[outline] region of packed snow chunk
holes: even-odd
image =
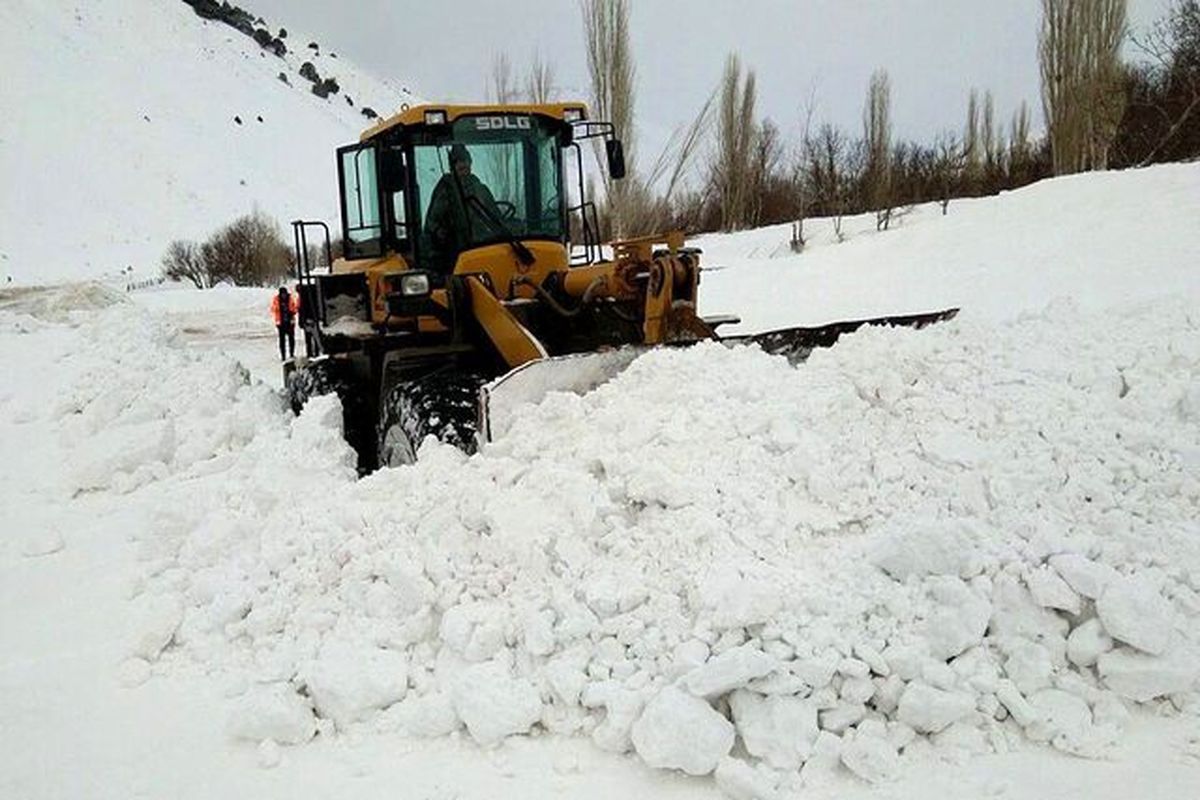
[[[1033,741],[1050,742],[1058,749],[1073,754],[1083,755],[1089,751],[1092,725],[1092,713],[1087,703],[1076,695],[1057,689],[1044,689],[1031,696],[1028,700],[1036,715],[1035,721],[1024,729],[1026,734]]]
[[[229,733],[233,738],[257,742],[269,740],[279,743],[294,745],[308,741],[317,731],[311,703],[296,692],[290,684],[282,683],[253,686],[237,701],[230,715],[227,727]]]
[[[182,621],[184,612],[183,603],[177,595],[144,595],[136,601],[130,614],[131,640],[131,655],[140,657],[148,661],[154,661],[172,640]]]
[[[1075,592],[1088,599],[1095,600],[1099,598],[1109,584],[1120,576],[1113,568],[1075,553],[1055,555],[1049,559],[1049,563]]]
[[[841,751],[841,761],[850,771],[863,780],[873,784],[889,780],[897,774],[900,765],[898,752],[885,738],[860,733],[844,742]]]
[[[510,667],[502,661],[491,661],[469,666],[456,676],[452,692],[454,710],[476,742],[484,746],[494,745],[511,735],[527,733],[542,716],[543,704],[537,688],[527,680],[513,675]]]
[[[613,687],[608,692],[603,704],[606,712],[604,721],[596,727],[592,734],[592,739],[598,747],[609,752],[620,753],[627,752],[632,745],[630,735],[632,728],[644,706],[644,699],[641,693]]]
[[[982,641],[988,627],[992,612],[991,602],[972,591],[959,578],[933,578],[929,583],[931,595],[938,605],[928,618],[924,634],[930,654],[939,660],[944,661],[959,655]]]
[[[685,687],[694,694],[701,697],[715,697],[743,686],[751,680],[762,677],[773,671],[778,665],[777,660],[752,644],[748,643],[728,650],[713,658],[687,675],[684,679]]]
[[[862,721],[867,716],[867,707],[862,703],[841,702],[829,709],[822,710],[819,715],[820,729],[840,735],[852,726]]]
[[[1081,602],[1079,596],[1056,571],[1047,566],[1042,566],[1026,575],[1025,580],[1034,601],[1043,607],[1065,611],[1073,615],[1079,614],[1081,610]]]
[[[21,544],[21,554],[26,557],[33,558],[45,556],[58,552],[63,549],[65,543],[61,533],[53,529],[39,529],[25,536]]]
[[[1048,648],[1055,663],[1060,663],[1064,656],[1066,636],[1069,630],[1069,622],[1055,611],[1047,609],[1035,602],[1029,590],[1012,575],[1003,574],[993,581],[992,601],[993,611],[989,632],[992,637],[999,638],[1030,639]]]
[[[300,674],[320,716],[333,720],[338,727],[343,729],[351,723],[366,719],[375,712],[403,699],[408,687],[408,663],[403,653],[368,644],[359,645],[340,639],[331,639],[323,644],[316,659],[305,665]]]
[[[764,697],[752,692],[741,690],[731,694],[730,704],[736,728],[748,753],[761,759],[774,768],[788,771],[798,769],[811,754],[813,744],[819,733],[816,708],[808,700],[793,696],[776,696]]]
[[[88,443],[87,448],[76,451],[78,456],[69,464],[69,485],[79,491],[105,489],[118,486],[127,474],[132,474],[140,467],[153,464],[169,465],[176,449],[176,432],[174,419],[148,421],[136,424],[118,424],[114,427],[98,432]],[[133,488],[132,483],[118,488]]]
[[[649,765],[656,768],[677,769],[696,776],[710,774],[731,750],[735,737],[734,726],[702,699],[688,694],[670,685],[651,700],[633,727],[631,737],[636,752]]]
[[[975,708],[974,698],[964,693],[939,690],[920,682],[913,682],[908,685],[900,699],[896,718],[922,733],[935,733],[971,715]]]
[[[1010,648],[1005,665],[1005,673],[1022,693],[1027,696],[1050,685],[1054,667],[1049,652],[1042,645],[1027,641],[1019,641]]]
[[[1196,659],[1196,654],[1180,648],[1164,656],[1154,656],[1125,649],[1119,649],[1100,655],[1097,662],[1097,669],[1105,685],[1118,695],[1139,702],[1146,702],[1156,698],[1193,690],[1200,679],[1200,663]]]
[[[912,576],[921,577],[940,575],[968,578],[978,573],[981,567],[976,544],[978,537],[966,521],[946,520],[917,520],[904,522],[896,521],[887,525],[871,559],[872,563],[897,580],[903,581]]]
[[[777,585],[756,576],[745,576],[726,568],[712,569],[699,585],[698,594],[703,615],[716,630],[749,626],[770,621],[783,604]]]
[[[1170,603],[1163,597],[1155,583],[1144,575],[1123,576],[1109,584],[1096,602],[1097,614],[1107,633],[1116,639],[1151,655],[1160,655],[1167,649],[1173,630],[1174,612]]]
[[[1038,720],[1037,713],[1011,680],[1002,680],[998,682],[995,694],[996,698],[1009,713],[1014,721],[1023,728]]]
[[[1071,633],[1067,641],[1067,658],[1074,664],[1080,667],[1089,667],[1095,664],[1100,655],[1113,649],[1114,644],[1112,638],[1107,635],[1099,619],[1093,618],[1077,626]]]
[[[474,602],[455,606],[446,611],[441,623],[440,632],[442,640],[449,648],[468,661],[481,662],[489,660],[505,647],[508,622],[508,612],[506,606],[500,603]]]
[[[441,691],[434,691],[419,696],[410,691],[403,700],[387,709],[381,716],[380,724],[384,729],[393,730],[398,729],[412,736],[424,738],[436,738],[447,735],[459,729],[461,725],[449,693]]]
[[[737,758],[725,757],[719,763],[714,774],[715,783],[725,796],[733,800],[775,800],[781,796],[775,775],[771,775],[768,770],[756,769],[749,764]]]

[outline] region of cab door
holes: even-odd
[[[378,258],[384,253],[384,228],[379,173],[379,152],[374,142],[339,148],[337,152],[344,256],[349,259]]]

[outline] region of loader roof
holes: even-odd
[[[486,104],[464,105],[442,104],[424,104],[401,109],[398,113],[381,120],[361,134],[360,141],[366,141],[397,126],[418,125],[425,124],[426,112],[444,111],[446,115],[446,121],[451,122],[462,116],[492,114],[534,114],[559,119],[565,119],[569,112],[577,112],[580,119],[587,119],[587,105],[581,101],[543,104]]]

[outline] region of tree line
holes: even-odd
[[[1149,32],[1130,34],[1125,0],[1043,0],[1038,52],[1045,135],[1035,138],[1027,103],[1002,119],[988,90],[970,89],[962,128],[943,132],[931,142],[897,140],[892,127],[892,84],[886,70],[874,73],[865,92],[862,129],[853,132],[826,122],[814,125],[810,111],[799,128],[787,131],[757,113],[756,75],[735,53],[728,56],[721,80],[695,118],[680,127],[666,148],[645,169],[634,146],[635,64],[629,40],[629,0],[580,0],[594,115],[612,121],[627,144],[628,178],[604,189],[605,232],[618,236],[632,236],[677,227],[693,232],[728,231],[792,221],[797,245],[803,244],[803,219],[812,216],[831,217],[838,232],[842,216],[874,211],[879,229],[887,229],[898,209],[933,200],[946,211],[952,198],[991,195],[1055,175],[1198,158],[1200,154],[1200,2],[1177,0]],[[1125,62],[1121,49],[1130,41],[1138,60]],[[686,189],[685,175],[697,177]]]

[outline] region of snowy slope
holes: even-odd
[[[508,437],[471,459],[431,443],[421,463],[355,481],[333,403],[316,402],[296,420],[227,355],[232,330],[260,331],[262,312],[254,292],[155,292],[127,299],[90,286],[0,294],[0,356],[18,378],[0,385],[0,502],[9,512],[0,546],[0,795],[43,797],[376,795],[390,784],[430,797],[578,796],[887,797],[1190,796],[1200,783],[1200,308],[1193,261],[1200,244],[1192,196],[1200,165],[1068,179],[906,220],[899,230],[816,246],[799,258],[769,258],[778,229],[707,239],[706,301],[765,325],[962,303],[961,319],[923,331],[862,331],[796,369],[755,351],[708,346],[651,354],[587,397],[557,396],[528,411]],[[193,332],[209,307],[224,327],[208,341]],[[1115,218],[1123,235],[1109,234],[1094,219]]]
[[[110,275],[132,267],[134,279],[157,276],[159,259],[171,238],[203,238],[215,228],[256,207],[284,223],[297,217],[335,219],[337,204],[334,147],[354,141],[369,123],[359,110],[365,105],[384,115],[413,100],[406,87],[377,80],[344,59],[307,49],[308,36],[294,30],[286,41],[291,51],[283,60],[260,48],[253,40],[223,23],[204,21],[179,0],[114,0],[82,3],[71,0],[8,0],[0,5],[0,51],[4,52],[5,75],[0,87],[0,170],[5,184],[0,206],[0,279],[29,283]],[[312,61],[322,76],[336,76],[342,91],[326,100],[314,96],[298,73],[304,60]],[[287,27],[287,20],[268,20],[268,28]],[[290,86],[276,78],[286,72]]]
[[[1195,295],[1200,288],[1200,269],[1183,267],[1197,262],[1196,232],[1200,224],[1200,166],[1187,163],[1119,173],[1092,174],[1048,180],[992,198],[953,201],[946,217],[935,204],[916,207],[893,223],[892,230],[877,234],[873,214],[844,220],[845,242],[837,243],[829,219],[810,220],[806,226],[807,249],[798,256],[789,251],[790,227],[785,225],[728,235],[699,237],[705,266],[730,268],[704,273],[701,300],[704,313],[735,312],[743,317],[745,331],[962,306],[967,317],[1001,320],[1027,310],[1037,310],[1058,297],[1071,297],[1084,308],[1098,310],[1122,300]]]

